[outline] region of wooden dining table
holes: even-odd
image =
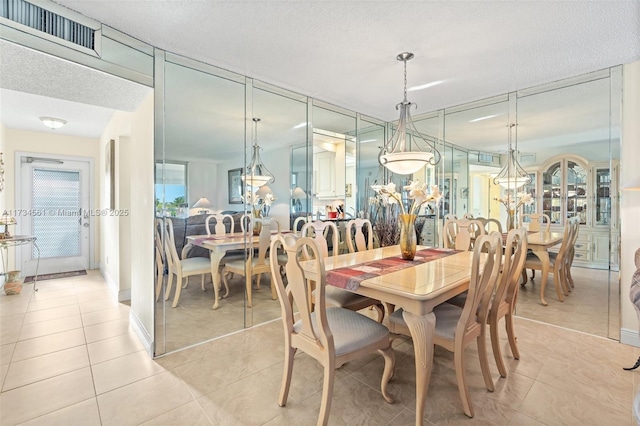
[[[422,263],[415,262],[410,267],[362,280],[353,292],[403,308],[403,317],[409,328],[414,344],[416,376],[416,425],[423,424],[424,410],[433,362],[433,335],[435,331],[436,318],[433,312],[434,307],[467,290],[469,286],[473,252],[465,251]],[[399,245],[325,258],[325,271],[346,267],[353,268],[360,264],[401,255]],[[317,281],[313,267],[313,261],[300,262],[308,279]],[[418,246],[417,251],[430,247]]]
[[[562,233],[548,232],[534,232],[527,235],[528,248],[540,259],[542,267],[541,276],[540,299],[540,303],[546,307],[548,304],[544,296],[550,268],[550,261],[548,249],[562,242],[564,234]],[[560,301],[564,301],[564,296],[561,289],[556,285],[556,292]],[[526,282],[522,284],[523,286]]]

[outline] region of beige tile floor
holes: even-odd
[[[56,425],[315,425],[319,407],[322,372],[315,361],[304,354],[297,355],[288,406],[280,408],[276,402],[283,368],[283,339],[280,321],[268,323],[151,361],[128,325],[129,306],[114,303],[100,275],[92,270],[88,276],[40,282],[37,294],[27,285],[19,296],[0,296],[0,425]],[[507,355],[508,377],[500,379],[492,360],[491,370],[497,389],[492,393],[485,391],[474,345],[466,353],[467,376],[477,416],[469,420],[463,413],[457,391],[451,354],[436,349],[424,424],[545,425],[633,425],[632,400],[640,385],[640,372],[626,372],[620,367],[632,364],[640,354],[640,350],[609,340],[517,317],[516,324],[521,355],[519,362]],[[383,363],[377,354],[345,365],[337,373],[330,424],[341,425],[414,424],[415,389],[413,348],[409,340],[402,338],[394,341],[398,366],[389,387],[397,402],[391,405],[384,402],[378,389]],[[508,344],[502,339],[503,348],[508,355]]]

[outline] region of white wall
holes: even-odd
[[[640,191],[623,191],[621,201],[621,263],[620,267],[621,289],[621,342],[640,346],[640,340],[638,333],[640,325],[632,303],[629,299],[629,290],[632,276],[636,269],[634,262],[635,251],[640,247],[640,227],[638,223],[640,216]],[[621,168],[620,182],[621,188],[640,186],[640,169],[638,165],[640,154],[640,61],[623,66],[623,90]]]
[[[215,163],[203,161],[189,161],[187,166],[188,170],[188,197],[187,201],[189,206],[193,206],[201,197],[207,198],[212,204],[211,210],[220,210],[217,206],[217,201],[218,193],[227,191],[226,181],[220,182],[217,175],[218,165]],[[199,209],[190,209],[190,215],[198,214]]]

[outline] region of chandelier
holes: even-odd
[[[516,152],[512,147],[512,130],[517,124],[508,124],[508,147],[507,162],[496,177],[494,179],[494,184],[497,184],[509,190],[517,189],[524,185],[531,183],[531,178],[517,161],[516,156]]]
[[[404,100],[396,105],[396,109],[400,111],[399,119],[394,133],[381,150],[378,157],[379,163],[394,173],[404,175],[411,174],[416,172],[426,165],[436,165],[440,160],[441,156],[435,145],[426,140],[417,130],[414,125],[411,118],[410,111],[411,107],[417,105],[407,100],[407,61],[414,57],[413,53],[405,52],[397,55],[397,60],[404,63]],[[407,131],[411,131],[411,141],[407,142]]]
[[[253,118],[254,126],[254,138],[253,142],[251,163],[247,166],[241,179],[249,186],[257,188],[268,183],[272,183],[276,180],[273,175],[264,165],[260,157],[260,147],[258,144],[257,129],[260,118]]]

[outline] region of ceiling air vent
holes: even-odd
[[[61,43],[70,47],[80,47],[90,50],[95,54],[99,53],[99,45],[100,25],[85,17],[54,3],[42,2],[38,5],[22,0],[0,0],[0,17],[5,18],[0,22],[22,29],[29,28],[31,33],[58,42],[65,41]],[[73,15],[74,19],[61,15]],[[12,22],[20,25],[11,25]]]
[[[522,164],[535,164],[536,160],[536,154],[534,153],[528,153],[526,154],[520,154],[519,157],[519,162]]]

